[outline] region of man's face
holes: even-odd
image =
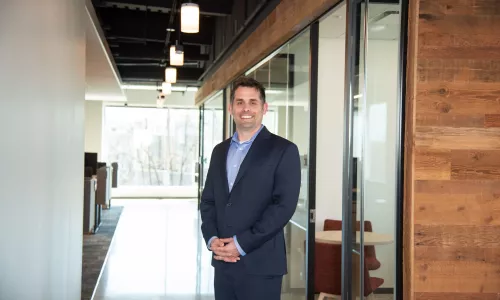
[[[253,130],[259,127],[262,123],[263,116],[266,114],[268,108],[268,104],[262,102],[258,89],[247,87],[238,87],[236,91],[233,103],[229,105],[229,111],[233,117],[237,128],[245,130]]]

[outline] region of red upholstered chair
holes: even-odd
[[[342,250],[341,245],[328,244],[316,242],[315,247],[314,283],[315,293],[325,293],[331,295],[341,295],[341,284],[342,274],[341,270],[342,262]]]
[[[316,242],[315,245],[315,255],[314,284],[315,292],[320,294],[318,300],[323,300],[330,297],[341,296],[341,284],[342,274],[341,270],[342,254],[342,250],[341,245],[328,244]],[[382,285],[384,281],[382,278],[370,277],[365,261],[364,275],[364,296],[367,297],[372,295],[373,291]]]
[[[364,247],[365,253],[365,259],[368,270],[375,270],[379,269],[381,265],[380,261],[378,261],[376,257],[375,246],[366,246]],[[372,225],[373,224],[369,221],[364,220],[364,231],[367,232],[373,232]],[[359,230],[359,221],[357,225],[358,227]]]
[[[370,270],[376,270],[380,268],[381,264],[376,257],[375,246],[364,246],[365,254],[365,260],[369,271]],[[329,219],[325,219],[324,224],[324,231],[333,230],[342,230],[342,221],[338,220]],[[367,232],[373,232],[372,225],[370,221],[364,221],[364,230]],[[360,231],[360,223],[361,222],[357,221],[356,230]]]

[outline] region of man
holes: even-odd
[[[213,253],[212,265],[215,270],[214,286],[216,300],[279,300],[283,275],[287,273],[287,265],[284,233],[283,228],[288,223],[296,209],[300,188],[300,160],[297,146],[291,142],[269,132],[262,124],[262,120],[268,108],[265,98],[265,88],[254,79],[244,77],[237,80],[234,84],[228,109],[232,116],[236,125],[236,132],[232,138],[224,141],[214,148],[200,205],[202,221],[201,229],[208,247]]]

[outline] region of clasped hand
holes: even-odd
[[[232,262],[234,263],[240,260],[240,254],[236,246],[233,238],[219,239],[217,238],[212,241],[211,245],[211,249],[215,254],[214,258],[217,260],[221,260],[227,262]]]

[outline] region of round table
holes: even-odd
[[[375,233],[376,232],[368,232],[364,231],[364,238],[363,242],[365,246],[384,245],[389,244],[393,242],[393,238],[391,235]],[[318,242],[332,244],[342,244],[342,231],[331,230],[333,231],[320,231],[315,233],[315,241]],[[356,243],[359,244],[360,242],[360,234],[359,230],[356,234]]]

